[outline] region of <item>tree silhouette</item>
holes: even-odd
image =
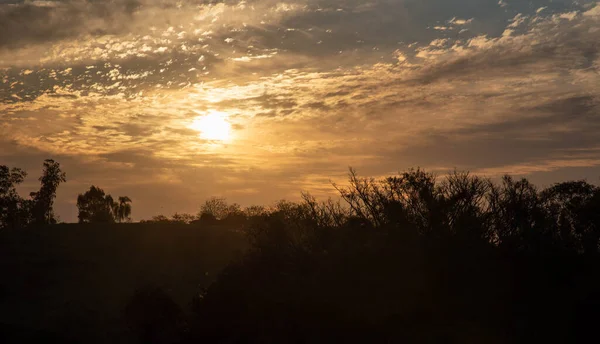
[[[117,203],[110,194],[105,194],[104,190],[98,187],[92,185],[88,191],[83,194],[79,194],[77,200],[77,206],[79,210],[78,218],[80,223],[112,223],[117,222],[130,221],[131,209],[131,199],[126,196],[120,196]]]
[[[38,179],[41,183],[41,189],[37,192],[32,192],[30,195],[32,199],[32,210],[31,208],[32,222],[35,224],[52,224],[56,223],[53,211],[53,203],[56,196],[56,190],[61,182],[66,182],[66,173],[60,169],[60,164],[51,159],[46,159],[43,164],[44,167],[42,176]]]
[[[236,215],[242,215],[243,213],[239,205],[235,203],[231,204],[228,204],[225,198],[213,197],[205,201],[205,202],[201,207],[197,217],[201,219],[203,214],[207,214],[212,216],[218,220],[222,220],[229,216]]]
[[[53,210],[53,205],[57,189],[61,182],[66,182],[66,175],[61,169],[59,163],[51,159],[46,159],[43,164],[43,171],[42,175],[39,179],[41,186],[39,191],[30,193],[31,199],[26,200],[20,197],[16,190],[16,185],[22,183],[27,174],[23,169],[16,168],[10,169],[5,165],[0,166],[0,211],[0,228],[22,228],[31,224],[38,225],[53,224],[57,222]]]
[[[176,213],[172,216],[172,220],[171,221],[178,223],[185,224],[189,224],[193,221],[197,219],[194,215],[189,214],[185,213]]]
[[[116,221],[113,215],[114,203],[112,196],[106,194],[102,189],[92,185],[88,191],[83,194],[79,194],[77,200],[77,206],[79,211],[78,218],[80,223],[112,223]]]
[[[594,207],[595,195],[600,192],[600,188],[590,184],[585,181],[568,181],[570,182],[557,183],[543,191],[541,195],[543,202],[549,213],[553,218],[557,240],[563,243],[565,249],[573,249],[579,252],[588,251],[596,251],[593,242],[593,218],[594,208],[598,209],[598,206]]]
[[[19,228],[27,224],[28,218],[27,210],[24,203],[25,201],[19,195],[16,190],[16,186],[21,183],[22,183],[27,174],[26,172],[18,168],[10,168],[0,164],[0,229],[14,229]]]
[[[124,221],[131,221],[130,214],[131,216],[131,202],[132,202],[130,198],[126,196],[120,196],[117,202],[113,204],[113,213],[116,221],[120,223]]]
[[[243,213],[249,218],[258,217],[266,215],[268,213],[267,209],[263,206],[257,205],[254,205],[244,208]]]

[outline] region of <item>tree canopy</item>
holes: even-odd
[[[59,163],[51,159],[46,159],[43,164],[44,167],[42,176],[39,179],[41,186],[39,191],[30,194],[33,202],[32,208],[33,222],[36,224],[51,224],[56,223],[56,221],[53,210],[53,203],[56,196],[56,191],[60,183],[66,182],[66,173],[61,170]]]
[[[11,228],[19,228],[24,222],[26,223],[28,214],[24,214],[25,208],[24,200],[19,195],[16,190],[16,186],[24,181],[27,174],[26,172],[18,168],[10,168],[0,164],[0,229]]]
[[[78,217],[80,223],[107,223],[122,222],[126,220],[130,220],[131,210],[131,199],[125,195],[118,198],[118,202],[115,202],[113,198],[110,194],[105,194],[104,190],[98,187],[92,185],[89,190],[83,194],[79,194],[77,200],[77,205],[79,212]]]
[[[244,341],[253,342],[284,343],[299,338],[299,342],[440,343],[491,342],[496,343],[583,342],[596,336],[596,319],[600,318],[600,275],[597,271],[600,265],[600,188],[583,181],[559,183],[541,191],[527,180],[506,176],[498,182],[465,173],[455,172],[441,178],[421,170],[410,170],[384,179],[360,178],[351,170],[348,186],[337,186],[342,201],[318,201],[307,193],[301,203],[281,202],[247,227],[251,247],[244,257],[231,263],[215,282],[196,299],[190,343],[206,341],[224,343]]]
[[[10,228],[15,229],[27,227],[32,224],[37,225],[56,224],[57,220],[54,214],[53,207],[57,189],[60,184],[66,181],[66,173],[61,170],[59,163],[51,159],[44,160],[42,175],[39,179],[41,186],[39,191],[30,193],[30,199],[25,199],[20,196],[16,190],[16,186],[23,182],[27,174],[24,170],[17,168],[9,168],[8,166],[0,165],[0,228]]]

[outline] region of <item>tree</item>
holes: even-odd
[[[80,223],[112,223],[116,221],[113,215],[114,203],[112,196],[105,194],[104,190],[101,189],[92,185],[89,190],[83,194],[79,194],[77,200],[77,206],[79,210],[78,218]]]
[[[205,214],[211,215],[218,220],[222,220],[229,216],[236,214],[242,214],[242,211],[239,205],[235,203],[229,205],[224,198],[213,197],[205,201],[205,202],[201,207],[198,216],[200,219]]]
[[[77,200],[77,206],[79,210],[78,218],[80,223],[112,223],[117,222],[130,221],[131,209],[131,204],[132,200],[126,196],[122,196],[118,197],[118,202],[115,202],[113,198],[110,194],[105,194],[104,190],[98,187],[92,185],[88,191],[83,194],[79,194]]]
[[[41,183],[41,189],[37,192],[32,192],[30,195],[32,199],[32,207],[31,211],[32,221],[35,224],[52,224],[56,223],[53,210],[53,203],[56,196],[56,190],[61,182],[66,182],[66,173],[60,169],[60,164],[51,159],[44,160],[44,165],[43,173],[39,180]]]
[[[590,184],[583,180],[581,181],[571,181],[558,183],[544,190],[541,194],[543,202],[554,222],[557,240],[563,243],[565,248],[581,251],[593,252],[597,251],[598,239],[595,234],[597,222],[593,220],[594,214],[597,214],[597,206],[594,207],[595,195],[600,193],[600,188]]]
[[[16,190],[16,186],[21,183],[22,183],[27,174],[24,170],[17,168],[10,168],[0,164],[0,229],[11,228],[19,228],[27,224],[28,216],[26,209],[26,201],[19,196]]]
[[[131,216],[131,205],[132,201],[129,197],[125,196],[120,196],[117,203],[114,203],[113,208],[113,213],[116,221],[120,223],[126,220],[127,222],[131,221],[130,214]]]
[[[246,207],[243,211],[245,215],[249,218],[258,217],[263,216],[268,214],[268,213],[267,209],[263,206],[257,205],[251,205],[253,206]]]
[[[185,213],[175,213],[172,217],[172,222],[185,224],[189,224],[197,218],[193,215]]]
[[[535,186],[526,179],[514,180],[511,176],[504,176],[500,185],[491,185],[488,201],[492,218],[490,229],[498,244],[506,248],[515,249],[540,249],[551,241],[547,213],[540,195]]]

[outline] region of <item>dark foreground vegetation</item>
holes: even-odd
[[[413,170],[382,180],[361,179],[351,172],[349,187],[338,187],[342,202],[319,202],[307,194],[301,203],[281,202],[271,209],[229,207],[216,200],[206,204],[199,216],[157,217],[142,226],[177,226],[190,235],[209,227],[245,237],[249,243],[245,253],[231,260],[214,281],[199,289],[193,298],[181,300],[183,294],[172,290],[191,276],[182,271],[194,271],[194,276],[204,274],[194,254],[178,256],[184,246],[191,252],[206,250],[202,259],[209,259],[220,249],[201,240],[171,243],[178,260],[164,262],[162,258],[151,258],[170,272],[163,280],[176,281],[171,287],[163,287],[159,278],[139,288],[121,303],[109,294],[99,295],[94,302],[121,304],[122,319],[132,340],[142,343],[326,343],[349,342],[372,343],[585,343],[597,341],[600,316],[600,188],[583,181],[565,182],[540,190],[524,179],[518,180],[507,177],[496,183],[473,175],[457,173],[439,179],[420,170]],[[113,264],[105,265],[94,285],[105,287],[131,278],[119,271],[129,258],[122,254],[113,258],[108,250],[104,254]],[[3,242],[16,253],[2,258],[4,270],[19,253],[32,247],[28,242]],[[62,233],[57,227],[32,231],[28,235],[43,236],[36,245],[44,245],[46,239]],[[114,240],[126,243],[120,236],[147,235],[145,230],[118,232],[122,228],[115,228]],[[88,238],[84,228],[74,230],[86,245],[93,245],[103,234]],[[60,279],[60,255],[49,254],[56,270],[45,278]],[[57,302],[56,307],[71,315],[60,302],[65,296],[54,289],[47,298]],[[13,304],[13,312],[27,312],[24,299]],[[75,255],[87,258],[91,251],[85,250]],[[89,285],[84,285],[78,292],[88,293]],[[6,322],[13,314],[5,313],[2,321]],[[114,324],[100,326],[107,332]],[[162,239],[172,234],[155,234]],[[6,237],[18,238],[17,232]],[[64,239],[53,239],[62,245]]]
[[[248,231],[251,247],[244,259],[231,263],[195,304],[195,316],[189,319],[190,342],[233,343],[320,343],[343,342],[396,343],[567,343],[596,341],[600,307],[600,262],[598,253],[600,232],[600,189],[581,181],[564,183],[539,191],[526,180],[515,180],[507,176],[498,184],[467,174],[456,173],[437,181],[432,175],[419,171],[411,171],[379,181],[350,177],[351,187],[338,189],[347,206],[329,202],[320,204],[308,196],[303,204],[290,204],[253,222]]]
[[[185,309],[201,288],[207,287],[224,267],[248,246],[242,235],[222,226],[200,226],[169,224],[64,224],[13,231],[0,231],[0,344],[41,343],[138,343],[138,335],[129,324],[125,309],[136,290],[155,288],[166,294],[173,303]]]

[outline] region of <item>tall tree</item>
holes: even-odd
[[[130,217],[132,208],[131,207],[132,200],[126,196],[121,196],[118,198],[118,202],[114,203],[113,208],[113,213],[116,221],[120,223],[124,221],[124,220],[128,222],[132,220]]]
[[[27,224],[28,218],[26,211],[25,202],[18,194],[16,190],[16,186],[21,183],[22,183],[27,174],[24,170],[17,168],[10,168],[0,164],[0,229],[11,228],[18,228]]]
[[[39,180],[41,183],[41,189],[37,192],[33,192],[30,194],[32,199],[32,219],[34,224],[51,224],[56,223],[53,210],[53,203],[56,196],[56,190],[61,182],[66,182],[66,173],[61,170],[59,163],[51,159],[44,160],[44,165],[43,173]]]

